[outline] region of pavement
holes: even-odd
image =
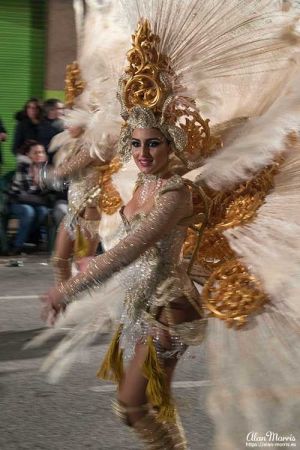
[[[46,327],[40,318],[39,295],[50,287],[53,281],[53,276],[49,257],[45,254],[16,258],[24,264],[11,268],[12,262],[7,258],[0,258],[0,450],[84,450],[138,450],[142,449],[132,432],[115,417],[111,409],[111,402],[114,398],[115,388],[112,384],[99,381],[94,377],[107,347],[109,339],[106,335],[89,348],[86,362],[77,362],[59,384],[49,384],[46,377],[39,370],[45,356],[54,345],[52,341],[36,349],[24,350],[24,345]],[[213,426],[206,412],[205,404],[207,388],[209,384],[200,352],[195,351],[193,358],[184,360],[179,363],[173,387],[174,392],[189,442],[190,450],[212,450]]]

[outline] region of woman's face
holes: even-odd
[[[35,102],[29,102],[26,108],[26,113],[29,119],[34,120],[35,120],[38,118],[39,114],[39,107],[37,103]]]
[[[68,131],[71,137],[73,138],[77,138],[84,132],[84,128],[80,126],[69,126],[68,129]]]
[[[35,145],[30,148],[30,150],[27,155],[34,163],[38,164],[39,163],[43,163],[47,161],[47,156],[44,147],[41,145]]]
[[[155,128],[140,129],[138,128],[133,131],[131,142],[132,154],[135,162],[140,171],[146,174],[157,174],[163,171],[167,167],[171,148],[167,140],[161,131]]]

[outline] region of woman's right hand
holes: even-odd
[[[43,304],[41,315],[42,320],[49,322],[51,326],[54,324],[60,312],[64,310],[66,305],[65,304],[63,295],[57,287],[54,287],[40,297]]]

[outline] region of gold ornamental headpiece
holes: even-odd
[[[78,64],[75,60],[74,62],[66,66],[65,87],[65,103],[67,107],[71,108],[74,104],[75,98],[80,95],[83,91],[85,87],[85,82],[81,78],[80,68]]]
[[[190,168],[199,166],[199,160],[206,156],[218,145],[218,140],[210,135],[209,120],[204,120],[199,113],[193,99],[178,94],[179,90],[183,90],[178,77],[172,67],[172,63],[169,57],[160,52],[160,38],[152,32],[150,22],[146,19],[141,19],[138,24],[136,32],[132,35],[132,48],[126,53],[129,64],[119,81],[118,92],[117,96],[121,105],[121,115],[125,122],[121,131],[119,143],[119,153],[124,161],[129,161],[131,154],[131,139],[132,131],[136,128],[159,128],[170,142],[176,155]]]

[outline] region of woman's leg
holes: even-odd
[[[147,403],[146,390],[147,384],[147,380],[142,372],[142,367],[147,355],[147,346],[142,344],[137,344],[134,357],[130,362],[119,385],[118,396],[120,403],[129,407],[141,407]],[[129,425],[131,426],[145,414],[138,411],[136,413],[128,414],[127,420]]]
[[[30,205],[13,203],[10,207],[11,213],[18,219],[19,223],[18,230],[15,238],[13,244],[14,250],[22,249],[22,248],[28,237],[32,229],[34,222],[35,216],[35,212],[34,208]]]
[[[54,255],[52,259],[55,275],[55,280],[56,284],[68,280],[71,276],[71,258],[73,253],[74,241],[70,236],[69,232],[66,229],[63,222],[62,222],[59,227],[56,238],[55,244]]]
[[[82,233],[84,241],[84,251],[83,253],[79,246],[80,252],[77,251],[77,243],[74,244],[74,259],[75,263],[80,263],[76,264],[77,270],[85,270],[85,268],[82,268],[82,261],[85,260],[96,255],[97,249],[100,241],[99,236],[97,233],[98,231],[99,222],[98,220],[93,234],[89,229],[81,227],[79,232]]]
[[[91,257],[96,255],[96,252],[100,241],[99,236],[95,236],[91,237],[90,236],[87,232],[87,235],[88,247],[86,253],[86,257]]]
[[[153,407],[148,403],[146,391],[148,381],[143,374],[142,368],[148,353],[147,345],[139,344],[136,347],[135,355],[129,364],[121,381],[119,386],[118,399],[116,410],[117,415],[122,418],[125,423],[133,428],[142,440],[147,444],[149,449],[166,450],[186,450],[186,442],[183,430],[178,415],[175,423],[160,422],[157,418],[157,413]],[[171,382],[178,359],[175,357],[161,360],[161,365],[164,370],[167,381],[167,385],[169,390],[171,389]]]
[[[58,231],[55,243],[54,255],[52,259],[55,272],[56,283],[68,280],[71,276],[72,257],[74,253],[74,249],[75,241],[71,238],[69,233],[66,229],[63,222],[61,222]],[[94,238],[88,236],[89,231],[86,231],[87,236],[88,247],[86,257],[93,256],[95,255],[99,242],[99,237],[92,237]]]
[[[126,370],[123,378],[119,385],[118,398],[121,402],[129,406],[140,406],[147,403],[146,389],[148,381],[143,374],[142,368],[148,353],[148,349],[147,345],[137,343],[134,357],[129,364]],[[165,373],[169,389],[170,389],[172,377],[178,360],[175,356],[174,358],[162,359],[160,363]],[[133,413],[132,421],[134,422],[136,418]]]

